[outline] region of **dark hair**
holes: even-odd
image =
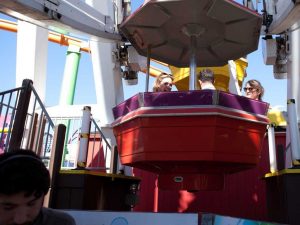
[[[214,74],[212,70],[208,69],[203,69],[203,70],[199,72],[198,76],[198,80],[202,80],[200,81],[204,82],[208,81],[213,83],[214,81]]]
[[[1,183],[0,188],[0,194],[11,195],[16,194],[24,191],[26,196],[29,196],[33,194],[37,198],[43,195],[47,194],[50,184],[50,175],[48,170],[42,161],[40,157],[30,150],[17,149],[10,152],[6,152],[0,155],[0,179]]]

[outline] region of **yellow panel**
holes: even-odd
[[[286,124],[287,124],[282,112],[280,110],[276,109],[270,109],[268,113],[268,117],[271,123],[277,126],[286,126]]]
[[[215,77],[215,85],[216,89],[224,91],[228,91],[230,75],[229,76],[229,72],[228,63],[227,65],[220,67],[205,67],[210,69],[214,71]],[[189,68],[178,68],[173,66],[169,66],[170,70],[174,77],[174,82],[177,89],[181,91],[184,90],[188,90],[189,88],[189,72],[190,74]],[[242,85],[243,79],[244,79],[245,71],[248,65],[247,60],[243,58],[236,60],[235,61],[237,73],[237,77],[240,85]],[[204,67],[197,67],[196,71],[197,75]],[[198,81],[197,84],[198,86]]]
[[[241,58],[237,60],[235,60],[236,65],[237,75],[238,81],[242,81],[241,82],[244,80],[246,68],[248,67],[248,63],[246,59],[245,58]]]

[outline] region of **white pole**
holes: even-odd
[[[300,99],[300,90],[299,86],[300,82],[300,32],[299,25],[300,27],[300,22],[298,22],[292,26],[290,30],[290,32],[288,36],[290,40],[287,45],[288,45],[288,53],[289,53],[287,62],[289,62],[288,67],[288,86],[287,99],[295,99],[296,106],[297,116],[299,119],[300,108],[300,104],[298,104]]]
[[[300,151],[299,147],[299,134],[298,121],[300,109],[300,103],[299,105],[300,97],[299,85],[300,83],[300,28],[299,30],[300,21],[292,25],[287,36],[287,44],[286,42],[288,56],[287,59],[287,95],[288,103],[287,107],[288,119],[286,141],[286,145],[291,147],[287,148],[286,161],[286,166],[287,168],[291,166],[297,161],[294,160],[299,160]]]
[[[77,159],[77,168],[85,168],[86,166],[87,159],[87,155],[89,140],[90,133],[91,117],[91,107],[87,106],[86,105],[83,109],[82,120],[81,130],[79,138],[79,145]]]
[[[231,60],[229,60],[228,62],[229,76],[230,74],[229,85],[229,92],[234,94],[241,95],[242,95],[238,82],[237,75],[237,70],[235,61]]]
[[[46,89],[47,60],[48,48],[48,30],[45,29],[24,21],[18,20],[17,46],[16,65],[16,87],[20,87],[24,79],[31,79],[37,92],[39,96],[43,102],[45,101]]]
[[[46,93],[46,82],[47,64],[48,42],[48,30],[45,29],[24,21],[18,20],[17,44],[16,67],[16,87],[20,87],[24,79],[31,79],[36,90],[41,100],[45,103]],[[29,126],[33,117],[29,117],[26,126],[26,133],[28,133],[30,128]],[[26,148],[28,144],[27,134],[22,143],[22,148]],[[34,106],[31,100],[28,110],[30,112],[32,111]]]
[[[196,68],[197,68],[196,54],[197,36],[195,35],[191,35],[190,38],[191,45],[190,64],[190,69],[189,86],[189,90],[196,90],[197,76]]]
[[[272,173],[274,173],[278,171],[277,165],[275,141],[275,137],[274,126],[273,124],[270,124],[268,128],[268,135],[269,153],[270,171]]]
[[[297,119],[297,114],[296,110],[295,101],[294,99],[289,99],[287,103],[288,119],[288,124],[291,142],[291,147],[292,159],[293,165],[297,164],[298,165],[299,164],[298,160],[300,160],[300,150],[299,152],[300,146],[299,129]]]
[[[119,103],[124,100],[121,71],[120,66],[114,55],[117,45],[112,43],[105,42],[103,39],[94,37],[90,42],[91,55],[94,77],[95,88],[98,108],[101,121],[101,126],[105,126],[106,128],[110,128],[109,126],[114,120],[113,114],[111,109]],[[103,0],[99,1],[91,0],[86,0],[87,4],[100,11],[104,14],[114,17],[113,4],[111,0]],[[113,135],[111,138],[114,139]],[[110,138],[109,136],[106,137]]]
[[[106,43],[103,39],[94,37],[90,44],[91,54],[94,77],[95,88],[97,101],[97,105],[99,112],[99,116],[101,119],[101,129],[107,139],[110,146],[116,145],[115,137],[114,137],[112,129],[110,125],[114,120],[112,109],[115,106],[119,103],[124,100],[124,97],[121,72],[119,63],[116,59],[114,54],[117,50],[117,45],[113,43]],[[113,2],[110,0],[85,0],[85,2],[102,13],[109,16],[114,17]],[[112,152],[108,151],[106,157],[107,163],[107,167],[110,162],[111,153]],[[106,149],[106,145],[104,142],[103,148]]]
[[[145,92],[148,92],[149,90],[149,86],[150,70],[150,60],[151,50],[151,46],[148,46],[147,53],[147,66],[146,79],[145,88]]]

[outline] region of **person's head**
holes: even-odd
[[[258,100],[262,100],[262,98],[264,94],[264,89],[260,82],[254,79],[247,81],[244,88],[243,89],[245,93],[245,96],[252,99]]]
[[[212,70],[208,69],[203,69],[203,71],[202,69],[198,75],[198,78],[200,86],[202,87],[203,84],[208,83],[209,83],[213,84],[214,82],[214,74]]]
[[[154,84],[153,88],[153,92],[162,92],[171,91],[173,84],[173,79],[174,79],[172,75],[170,74],[165,73],[161,73],[161,74],[157,76],[155,81]]]
[[[0,225],[27,224],[31,224],[38,216],[42,207],[44,197],[48,192],[50,184],[50,177],[49,172],[39,157],[33,152],[29,150],[23,150],[19,149],[11,152],[6,152],[0,155]]]

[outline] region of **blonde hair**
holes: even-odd
[[[153,92],[158,92],[160,87],[161,81],[165,78],[169,78],[173,81],[174,79],[172,75],[167,73],[162,73],[160,74],[156,77],[156,78],[154,82],[153,88]]]

